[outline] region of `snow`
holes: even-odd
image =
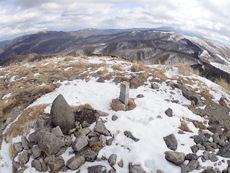
[[[212,62],[211,65],[213,65],[213,66],[222,70],[230,74],[230,62],[228,65],[224,65],[219,63],[216,63]]]
[[[9,82],[14,82],[16,80],[16,76],[12,76]]]
[[[11,97],[12,93],[9,93],[5,95],[1,98],[3,99],[6,99],[10,97]]]
[[[107,158],[112,154],[117,154],[118,158],[117,161],[124,160],[124,167],[120,168],[117,164],[113,167],[120,173],[124,173],[128,172],[128,163],[139,164],[149,173],[155,173],[158,168],[164,172],[177,173],[181,171],[179,167],[172,164],[165,160],[164,152],[169,150],[165,144],[163,137],[173,133],[178,141],[178,146],[177,151],[187,153],[191,153],[190,147],[195,144],[191,137],[198,133],[198,129],[192,124],[191,120],[197,120],[201,122],[206,120],[192,112],[185,106],[192,103],[184,97],[179,89],[173,89],[164,82],[160,84],[159,90],[153,90],[150,86],[150,81],[136,89],[130,89],[130,98],[135,98],[136,109],[129,111],[120,111],[116,112],[110,109],[111,100],[119,97],[120,87],[111,81],[107,81],[103,83],[96,82],[96,78],[92,78],[88,81],[78,80],[60,82],[61,86],[50,93],[43,95],[28,107],[43,104],[49,104],[45,110],[45,113],[50,113],[51,105],[54,99],[60,94],[62,94],[70,106],[75,106],[89,104],[95,109],[109,113],[108,117],[100,117],[105,121],[105,125],[114,137],[114,140],[111,146],[106,146],[102,148],[98,155],[99,159],[103,156]],[[3,140],[2,144],[2,148],[0,152],[0,172],[12,172],[12,162],[9,156],[9,144]],[[214,95],[216,102],[223,95],[229,98],[229,95],[220,90],[219,86],[201,77],[196,77],[213,89],[209,92]],[[86,162],[81,168],[81,173],[87,173],[87,167],[100,164],[105,166],[109,171],[111,168],[107,161],[97,161],[95,162]],[[182,120],[186,122],[191,132],[186,132],[183,134],[178,134],[180,124]],[[66,163],[73,155],[71,148],[68,148],[62,156]],[[24,173],[33,173],[37,172],[31,165],[32,159],[26,164],[27,168]],[[130,131],[139,141],[135,142],[124,135],[125,130]],[[166,117],[165,110],[169,108],[173,108],[173,117]],[[173,68],[165,75],[172,77],[177,74],[177,69]],[[89,63],[103,63],[102,59],[98,58],[89,59]],[[200,162],[202,166],[209,165],[213,165],[214,163],[205,162],[205,163]],[[114,114],[119,118],[115,121],[112,121],[111,118]],[[222,170],[227,167],[226,163],[218,167]],[[136,98],[137,94],[143,94],[144,98]],[[13,139],[13,142],[19,141],[20,136]],[[174,103],[169,100],[178,100],[180,103]],[[77,171],[67,171],[70,173],[74,173]],[[107,63],[113,63],[108,60]],[[126,66],[130,67],[128,62]],[[194,173],[200,171],[193,171]],[[91,128],[96,124],[94,123]],[[4,97],[8,97],[6,94]],[[15,121],[19,118],[19,115]]]

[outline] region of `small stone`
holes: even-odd
[[[106,145],[110,146],[111,144],[112,146],[112,143],[114,139],[115,138],[110,138],[106,140]]]
[[[23,164],[26,164],[29,160],[29,152],[26,150],[24,150],[19,156],[19,162]]]
[[[193,160],[197,160],[198,158],[198,156],[197,155],[193,153],[190,153],[185,156],[185,160],[189,160],[189,161]]]
[[[151,88],[153,89],[157,89],[155,90],[159,89],[159,84],[157,83],[152,82],[151,84]]]
[[[122,159],[118,162],[118,166],[122,168],[123,168],[124,164],[123,165],[123,160]]]
[[[106,173],[106,167],[101,165],[98,165],[94,166],[88,167],[88,173]]]
[[[94,131],[106,136],[110,136],[110,133],[107,129],[102,121],[98,121],[95,126],[94,129]]]
[[[41,162],[39,160],[35,159],[34,159],[31,164],[33,168],[34,167],[37,171],[43,172],[41,171],[45,171],[41,168],[43,168]]]
[[[86,136],[91,132],[90,128],[86,127],[86,128],[79,129],[77,133],[74,133],[76,137],[79,135],[76,135],[81,133],[85,135]]]
[[[84,156],[86,161],[92,162],[96,160],[97,158],[97,153],[93,151],[90,149],[86,150],[83,150],[81,153],[82,156]]]
[[[219,160],[218,159],[215,153],[209,153],[209,158],[211,162],[215,162]]]
[[[191,160],[186,167],[186,169],[188,172],[192,172],[194,170],[198,167],[199,163],[197,160]]]
[[[182,164],[184,162],[185,158],[185,154],[181,152],[171,151],[166,151],[165,154],[165,159],[173,163],[178,166]]]
[[[67,161],[67,166],[72,170],[76,170],[77,169],[85,163],[85,158],[82,156],[75,156],[73,157]]]
[[[119,118],[115,115],[112,116],[112,121],[115,121]]]
[[[146,171],[144,171],[144,169],[139,165],[134,165],[131,163],[129,163],[129,173],[146,173]]]
[[[108,173],[116,173],[116,170],[113,168],[109,170]]]
[[[103,83],[105,82],[104,78],[100,77],[96,80],[98,81],[96,82]]]
[[[129,138],[135,141],[136,142],[140,141],[139,140],[138,138],[134,137],[130,131],[124,131],[124,135]]]
[[[164,173],[162,172],[164,171],[157,169],[156,173]]]
[[[26,150],[27,150],[31,147],[28,146],[30,146],[29,142],[25,136],[23,136],[21,137],[22,147]]]
[[[218,150],[217,155],[219,155],[226,158],[230,158],[230,144],[226,144],[226,145],[219,149],[219,152]]]
[[[197,145],[194,145],[190,147],[193,153],[197,153],[197,152],[199,149]]]
[[[106,137],[104,135],[100,135],[99,139],[100,143],[101,148],[102,147],[106,146]]]
[[[89,140],[89,146],[91,147],[95,145],[99,145],[99,138],[97,137],[91,137]]]
[[[52,161],[48,163],[49,169],[50,167],[51,172],[57,172],[63,168],[65,163],[64,159],[60,156],[58,157],[54,157],[56,158],[52,159]]]
[[[15,154],[16,154],[20,153],[23,149],[22,143],[21,142],[17,142],[13,144],[13,146]]]
[[[105,117],[109,115],[108,113],[98,110],[97,111],[97,115],[98,113],[99,117]]]
[[[32,158],[36,159],[37,158],[41,156],[41,150],[38,146],[34,146],[31,151],[32,151]]]
[[[88,139],[85,135],[81,133],[81,134],[77,136],[73,144],[73,148],[75,151],[79,151],[84,148],[84,147],[88,145]]]
[[[114,154],[110,155],[110,157],[108,159],[108,161],[110,164],[112,166],[116,164],[117,156],[116,154]]]
[[[165,113],[168,117],[172,117],[173,115],[173,110],[170,108],[168,108],[165,112]]]
[[[177,147],[178,144],[174,134],[170,134],[170,135],[163,137],[164,140],[168,148],[174,151],[178,148]]]
[[[60,127],[58,126],[52,129],[52,133],[57,137],[63,137],[64,136]]]
[[[90,127],[90,124],[86,121],[84,121],[81,123],[83,128]]]
[[[145,96],[143,94],[139,94],[135,97],[139,98],[143,98]]]

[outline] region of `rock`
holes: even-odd
[[[91,150],[92,149],[89,149],[81,151],[81,155],[86,158],[85,159],[85,160],[91,162],[95,161],[97,158],[97,153]]]
[[[72,170],[76,170],[77,169],[85,163],[85,158],[82,156],[75,156],[73,157],[67,161],[67,165],[66,163],[67,167],[68,167]]]
[[[57,137],[63,137],[64,136],[60,127],[58,126],[52,129],[52,133]]]
[[[105,117],[109,115],[108,113],[98,110],[97,109],[97,113],[99,117]]]
[[[228,102],[226,98],[222,96],[219,101],[219,103],[221,106],[228,107],[228,103],[227,105]]]
[[[122,168],[123,168],[124,164],[122,159],[118,162],[118,166]]]
[[[197,144],[203,144],[204,140],[205,142],[205,137],[203,133],[199,133],[199,135],[196,135],[194,138],[194,142]]]
[[[84,120],[81,124],[83,128],[90,127],[90,124],[85,121]]]
[[[168,148],[175,151],[177,149],[177,145],[178,145],[177,141],[174,135],[175,134],[171,134],[163,138]]]
[[[39,131],[34,131],[36,132],[31,133],[28,138],[28,140],[32,143],[37,143],[39,141],[38,136]]]
[[[189,160],[189,161],[193,160],[197,160],[198,158],[199,157],[195,154],[193,153],[189,153],[185,156],[185,160]]]
[[[155,90],[159,89],[159,84],[157,83],[152,82],[151,84],[151,88],[153,89],[157,89]]]
[[[106,146],[106,137],[104,135],[100,135],[99,139],[100,143],[101,148],[102,147]]]
[[[112,121],[115,121],[119,118],[115,115],[112,116]]]
[[[215,153],[209,153],[209,155],[208,155],[211,162],[215,162],[219,160],[218,159]]]
[[[15,172],[21,167],[20,163],[13,160],[12,162],[13,172]]]
[[[110,155],[110,157],[108,159],[109,164],[112,166],[116,164],[117,159],[117,155],[115,154],[114,154]]]
[[[143,94],[139,94],[135,97],[139,98],[143,98],[145,96]]]
[[[116,173],[116,170],[113,168],[109,170],[108,173]]]
[[[168,117],[172,117],[173,115],[173,110],[170,108],[168,108],[165,112],[165,113]]]
[[[99,145],[99,138],[97,137],[91,137],[89,140],[89,146],[91,147],[95,145]]]
[[[199,105],[201,103],[201,99],[200,98],[195,92],[191,91],[188,89],[182,84],[178,84],[179,87],[182,91],[182,95],[189,100],[193,102],[194,102],[195,105]]]
[[[100,134],[107,136],[110,136],[110,133],[107,129],[102,121],[98,121],[95,126],[94,129],[94,131],[99,133]]]
[[[19,156],[19,162],[22,164],[26,164],[29,160],[29,154],[28,150],[24,150]]]
[[[114,139],[115,138],[110,138],[106,140],[106,145],[110,146],[111,144],[112,146],[112,143]]]
[[[89,134],[91,132],[90,128],[86,127],[86,128],[79,129],[77,133],[75,133],[76,138],[80,132],[81,135],[82,134],[86,135],[85,136]]]
[[[32,158],[36,159],[37,158],[41,156],[41,150],[38,146],[34,146],[31,151],[32,151]]]
[[[76,120],[77,121],[81,123],[85,122],[84,121],[88,123],[88,124],[92,124],[92,123],[96,122],[98,117],[95,115],[97,115],[97,111],[92,109],[84,109],[86,110],[81,110],[77,112],[74,113]]]
[[[165,159],[173,163],[178,166],[182,164],[184,162],[185,158],[185,154],[181,152],[171,151],[166,151],[165,154]]]
[[[21,137],[22,147],[26,150],[27,150],[31,147],[30,146],[29,142],[25,136],[23,136]]]
[[[94,166],[88,167],[88,173],[106,173],[106,167],[101,165],[98,165]]]
[[[33,124],[33,129],[34,127],[35,131],[38,131],[44,129],[45,125],[45,120],[43,119],[39,119]]]
[[[200,163],[196,160],[191,160],[186,167],[187,172],[191,172],[197,168],[199,164]]]
[[[66,152],[67,148],[68,147],[61,147],[61,149],[54,155],[59,156],[60,156],[64,153]]]
[[[121,81],[120,88],[120,92],[119,101],[121,101],[124,105],[128,105],[129,97],[129,86],[130,86],[129,82],[125,81],[123,81],[122,83]]]
[[[36,159],[35,159],[31,162],[31,166],[35,168],[37,171],[41,172],[45,171],[46,167],[45,164]]]
[[[144,171],[144,169],[139,165],[134,165],[131,163],[129,163],[129,173],[146,173],[146,171]]]
[[[60,149],[61,147],[61,142],[59,138],[58,138],[53,134],[49,132],[44,131],[40,131],[37,135],[38,135],[38,143],[39,147],[47,156],[56,154]]]
[[[230,144],[226,144],[226,145],[219,149],[219,152],[218,150],[217,155],[227,158],[230,158]]]
[[[55,126],[59,126],[64,134],[68,134],[69,130],[74,128],[75,126],[75,120],[73,112],[72,112],[71,108],[66,101],[62,95],[58,95],[54,101],[53,101],[51,109],[51,121]]]
[[[73,144],[73,148],[75,151],[79,151],[84,148],[84,147],[88,145],[88,139],[85,135],[85,134],[82,133],[78,135],[75,140]]]
[[[100,77],[96,80],[98,81],[96,82],[103,83],[105,82],[104,78]]]
[[[72,138],[69,136],[65,136],[63,139],[63,140],[65,144],[65,146],[70,147],[72,144]]]
[[[164,173],[162,172],[164,171],[157,169],[156,173]]]
[[[199,144],[197,144],[198,149],[201,150],[205,150],[205,147],[203,145]]]
[[[135,141],[135,142],[139,141],[139,139],[133,136],[131,132],[129,131],[124,131],[124,135],[129,138]]]
[[[206,169],[201,173],[218,173],[212,168],[208,168]]]
[[[119,77],[115,77],[113,81],[116,85],[122,81],[123,80]]]
[[[58,157],[53,157],[55,158],[51,160],[48,164],[49,168],[50,168],[51,172],[58,172],[64,167],[65,163],[64,159],[60,156]]]
[[[193,153],[197,153],[197,152],[199,149],[197,145],[194,145],[190,147]]]
[[[23,147],[21,142],[17,142],[13,144],[14,153],[17,155],[19,153],[23,150]]]

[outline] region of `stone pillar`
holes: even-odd
[[[125,82],[121,82],[120,89],[120,93],[119,100],[124,104],[127,106],[128,105],[129,95],[129,82],[123,81]]]

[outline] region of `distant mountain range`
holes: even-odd
[[[2,47],[2,51],[0,51],[0,63],[1,65],[22,61],[31,61],[49,56],[60,55],[76,55],[81,54],[108,55],[121,57],[133,61],[142,61],[148,64],[177,64],[184,63],[201,68],[205,64],[217,68],[216,71],[220,70],[224,73],[230,73],[227,69],[230,69],[230,48],[226,46],[220,45],[203,39],[192,33],[185,33],[186,35],[179,34],[173,28],[167,27],[163,27],[155,29],[109,29],[105,30],[91,29],[86,29],[74,32],[59,32],[55,31],[41,32],[34,34],[19,37],[9,42],[1,43]]]

